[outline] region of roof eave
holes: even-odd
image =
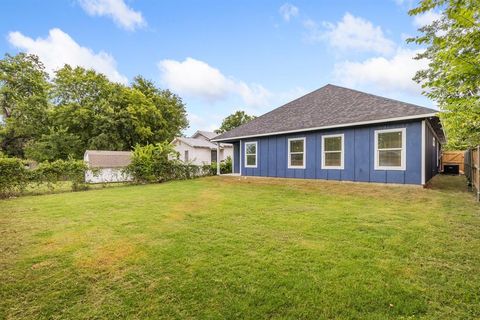
[[[232,141],[233,140],[250,138],[255,137],[267,136],[294,133],[300,132],[321,130],[328,129],[340,128],[356,126],[372,124],[389,122],[393,122],[405,120],[423,119],[425,118],[437,116],[437,112],[433,113],[416,115],[400,117],[365,121],[333,125],[317,127],[310,128],[306,128],[291,130],[281,131],[266,133],[249,135],[215,139],[210,140],[214,142]]]

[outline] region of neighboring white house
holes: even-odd
[[[219,160],[220,162],[226,160],[228,156],[233,159],[233,146],[230,144],[221,143],[219,146],[219,153],[217,156],[217,144],[210,142],[217,134],[213,132],[203,131],[199,130],[190,137],[177,137],[171,143],[175,146],[175,150],[180,153],[180,160],[197,165],[208,165]]]
[[[133,179],[128,175],[123,172],[124,168],[131,163],[132,152],[128,151],[111,151],[91,150],[87,150],[84,155],[84,160],[92,170],[88,170],[85,174],[85,182],[90,183],[119,182],[131,181]]]

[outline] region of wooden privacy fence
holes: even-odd
[[[443,151],[441,157],[441,166],[440,171],[444,173],[445,166],[452,165],[458,165],[460,174],[464,174],[464,162],[465,164],[464,155],[465,151]]]
[[[480,146],[469,149],[465,152],[464,157],[464,171],[467,178],[469,187],[471,187],[476,194],[477,201],[480,201]]]

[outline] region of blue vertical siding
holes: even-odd
[[[240,143],[238,142],[234,143],[233,144],[233,173],[239,173],[240,167],[240,151],[239,149]]]
[[[379,124],[377,125],[307,132],[284,135],[277,135],[240,140],[243,158],[245,141],[257,141],[257,168],[246,168],[242,160],[242,175],[251,176],[259,176],[318,179],[354,181],[406,184],[421,184],[421,121],[413,121],[411,122]],[[406,127],[406,170],[374,170],[374,148],[375,130]],[[344,170],[322,169],[321,164],[322,136],[331,134],[344,134]],[[306,169],[289,169],[287,164],[288,138],[306,137]],[[432,146],[431,139],[426,145]],[[234,153],[235,158],[240,155]],[[234,163],[239,163],[236,158]],[[430,155],[427,159],[433,159]]]
[[[428,182],[434,176],[438,173],[437,158],[437,151],[438,145],[435,139],[435,147],[433,144],[433,140],[435,136],[430,126],[426,125],[425,140],[425,178],[425,182]]]

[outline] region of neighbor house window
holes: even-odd
[[[339,134],[335,135],[326,135],[322,136],[322,169],[344,169],[344,134]]]
[[[305,169],[305,144],[306,138],[293,138],[288,140],[288,168],[296,169]]]
[[[257,166],[257,143],[256,141],[254,142],[246,142],[245,145],[245,167],[250,168],[256,168]]]
[[[184,152],[184,161],[187,162],[189,161],[189,152],[190,151],[186,150]]]
[[[405,170],[406,138],[406,129],[404,128],[398,129],[376,130],[375,133],[375,170]]]

